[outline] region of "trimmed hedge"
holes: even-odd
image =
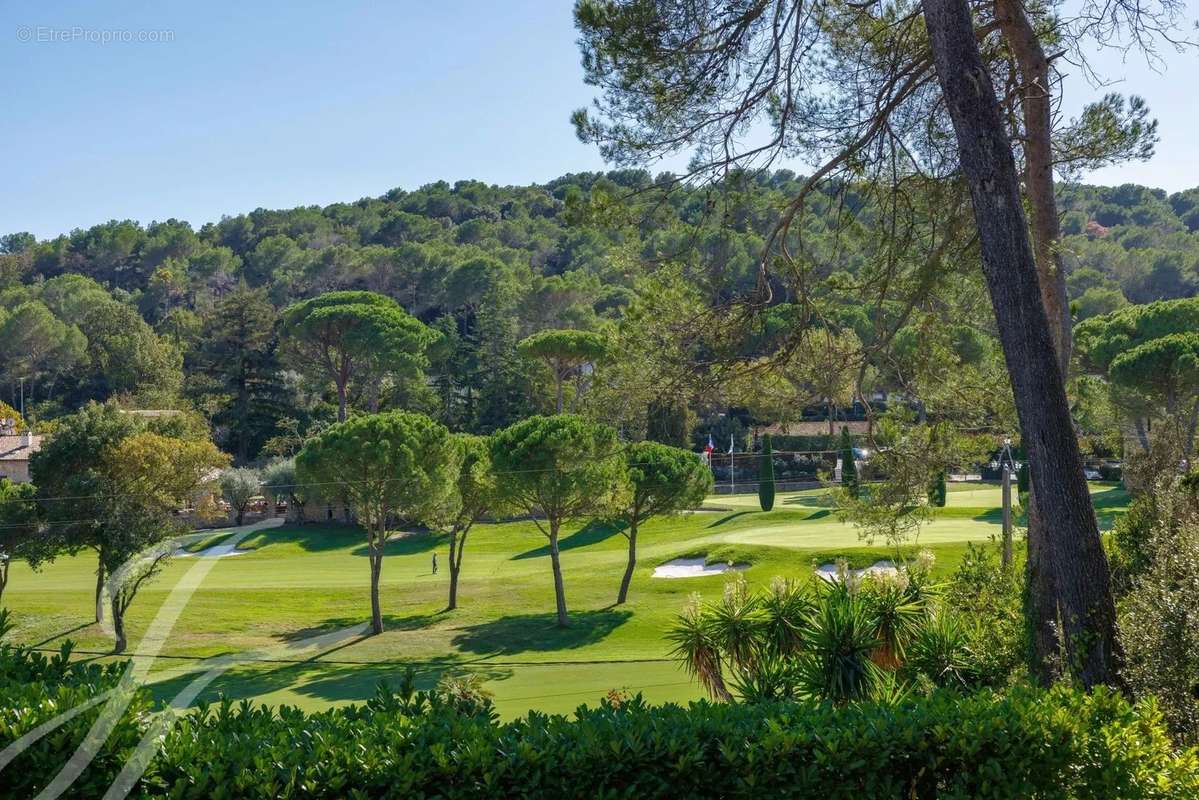
[[[133,796],[183,798],[518,798],[778,797],[865,800],[872,798],[1182,798],[1199,796],[1199,761],[1193,751],[1174,753],[1152,703],[1136,708],[1107,690],[1088,695],[1061,688],[1048,692],[1019,688],[1006,695],[940,693],[894,706],[866,705],[837,708],[811,704],[648,706],[638,699],[579,709],[572,718],[534,713],[511,723],[497,724],[487,705],[428,693],[381,693],[369,703],[309,715],[295,708],[264,709],[243,702],[204,707],[173,723]],[[0,747],[107,683],[85,680],[81,685],[48,691],[44,684],[2,685],[6,702],[0,710]],[[86,714],[61,733],[46,738],[0,773],[0,797],[29,797],[48,782],[76,748],[94,714]],[[99,797],[149,721],[140,702],[120,720],[102,757],[68,793],[75,798]]]

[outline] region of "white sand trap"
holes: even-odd
[[[897,574],[897,569],[893,562],[886,560],[879,560],[869,567],[850,571],[855,577],[861,577],[865,575],[884,574]],[[818,576],[827,581],[836,582],[841,580],[836,563],[827,563],[819,566],[815,571]]]
[[[742,564],[730,565],[726,563],[706,564],[703,557],[697,558],[677,558],[655,567],[652,577],[657,578],[690,578],[721,574],[731,571],[746,569],[748,565]]]
[[[217,558],[240,555],[249,552],[237,549],[235,545],[219,544],[195,553],[189,552],[183,549],[178,549],[175,553],[175,557],[192,557]]]

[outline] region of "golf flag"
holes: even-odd
[[[708,441],[704,449],[705,454],[710,456],[714,449],[714,443],[710,432],[708,439]]]
[[[731,455],[734,453],[734,435],[730,433],[730,444],[728,454]]]

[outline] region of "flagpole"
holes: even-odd
[[[730,435],[730,448],[729,452],[730,458],[730,480],[731,484],[730,495],[735,494],[735,468],[734,441],[732,435]]]

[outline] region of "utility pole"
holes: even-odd
[[[1005,437],[1002,457],[1002,550],[1001,563],[1004,568],[1009,567],[1012,562],[1013,552],[1011,485],[1012,462],[1010,451],[1010,437]]]

